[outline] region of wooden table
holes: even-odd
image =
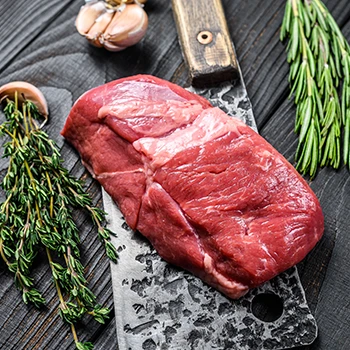
[[[169,0],[149,0],[146,9],[149,15],[150,25],[146,38],[138,45],[119,53],[111,53],[91,47],[75,30],[74,21],[83,0],[1,0],[0,5],[0,84],[15,80],[26,80],[42,88],[49,101],[51,113],[51,123],[63,124],[73,102],[86,90],[114,79],[139,73],[152,74],[182,85],[186,84],[188,73],[181,55]],[[223,0],[231,34],[234,41],[247,87],[254,109],[259,131],[273,146],[292,162],[297,143],[297,139],[293,131],[295,108],[292,101],[288,99],[289,89],[287,80],[288,66],[286,62],[285,45],[279,41],[279,30],[284,10],[285,1],[269,0]],[[302,349],[323,350],[350,349],[350,299],[349,295],[350,277],[350,230],[347,222],[350,211],[350,173],[344,168],[337,172],[323,168],[311,185],[321,202],[325,216],[325,233],[320,243],[298,267],[309,304],[316,317],[319,327],[319,337],[313,345]],[[45,349],[74,349],[69,327],[63,324],[57,313],[58,302],[44,255],[40,255],[34,276],[47,301],[47,306],[39,313],[34,307],[24,305],[13,283],[13,277],[0,262],[0,348],[4,350]],[[87,267],[87,274],[90,286],[97,295],[100,303],[113,309],[109,263],[103,253],[90,222],[83,213],[74,213],[81,231],[83,260]],[[109,322],[102,327],[88,318],[78,327],[78,333],[82,341],[93,341],[97,349],[118,349],[113,310]],[[102,205],[100,187],[88,174],[81,164],[78,155],[59,135],[52,135],[62,147],[62,154],[71,173],[86,180],[86,186],[97,204]],[[340,25],[346,37],[350,40],[350,0],[327,0],[326,3]]]

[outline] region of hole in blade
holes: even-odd
[[[277,320],[282,316],[283,312],[283,302],[281,298],[277,295],[272,293],[261,293],[254,297],[252,301],[252,312],[255,317],[265,322],[273,322]]]

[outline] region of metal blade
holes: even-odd
[[[296,268],[292,268],[256,289],[252,290],[240,300],[231,300],[204,283],[198,278],[163,261],[145,238],[137,232],[133,232],[126,224],[121,213],[107,193],[103,192],[104,206],[109,215],[109,228],[117,233],[118,237],[113,239],[115,245],[121,245],[119,263],[111,265],[118,343],[120,350],[153,349],[168,350],[179,349],[183,350],[198,349],[276,350],[311,344],[317,336],[317,328],[315,320],[309,310]],[[207,98],[214,106],[218,106],[230,115],[237,117],[257,131],[250,101],[241,76],[237,81],[206,89],[188,89]],[[260,308],[260,301],[265,299],[281,305],[282,315],[273,321],[259,318],[252,311]]]
[[[145,238],[137,232],[133,232],[127,225],[113,200],[103,191],[104,206],[109,215],[109,228],[117,233],[118,237],[113,239],[113,244],[120,245],[120,258],[118,264],[111,264],[111,268],[118,341],[119,350],[133,349],[197,349],[210,350],[215,349],[246,350],[257,349],[276,350],[311,344],[317,335],[316,323],[307,305],[296,268],[294,267],[258,288],[252,290],[240,300],[230,300],[214,289],[205,284],[198,278],[163,261]],[[257,295],[264,297],[266,293],[274,295],[278,303],[279,297],[283,304],[283,315],[273,322],[265,322],[257,318],[252,311],[253,305],[259,306]]]
[[[243,79],[242,74],[239,67],[239,78],[232,82],[224,82],[217,86],[206,88],[189,87],[188,90],[204,97],[211,102],[213,106],[218,107],[231,116],[239,119],[257,131],[257,128],[252,108]]]

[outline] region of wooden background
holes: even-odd
[[[187,79],[187,71],[180,52],[169,0],[149,0],[146,6],[150,22],[146,38],[138,45],[120,53],[111,53],[91,47],[75,30],[74,21],[83,0],[0,0],[0,84],[19,79],[31,82],[42,88],[49,101],[51,115],[50,134],[59,142],[66,165],[74,175],[85,178],[87,187],[96,202],[101,205],[101,193],[99,185],[93,181],[82,166],[76,153],[55,131],[62,126],[72,104],[82,93],[91,88],[117,78],[138,73],[149,73],[185,86]],[[259,131],[273,146],[292,162],[296,144],[293,128],[295,108],[292,102],[287,99],[289,91],[287,80],[288,68],[286,62],[285,45],[279,42],[279,30],[284,10],[285,0],[223,0],[230,32],[234,41],[248,91],[253,105]],[[336,172],[323,168],[311,185],[319,198],[324,211],[326,228],[324,236],[319,244],[299,266],[299,270],[309,304],[316,317],[319,327],[319,337],[312,346],[299,348],[305,350],[333,350],[350,349],[350,296],[350,231],[348,222],[350,210],[350,176],[346,168]],[[34,276],[47,301],[47,307],[40,312],[31,306],[25,306],[13,284],[13,278],[0,261],[0,348],[4,350],[43,349],[75,349],[68,327],[62,323],[56,311],[58,304],[44,254],[38,262]],[[75,213],[82,235],[83,261],[86,265],[90,286],[97,295],[99,302],[113,308],[109,263],[103,254],[90,223],[82,213]],[[82,341],[93,341],[96,349],[117,349],[113,310],[109,322],[104,326],[99,326],[88,318],[78,327],[78,333]],[[327,0],[326,3],[346,36],[350,41],[350,0]]]

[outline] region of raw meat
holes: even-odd
[[[154,77],[141,75],[111,82],[91,90],[81,96],[72,109],[62,133],[78,150],[86,167],[118,204],[130,227],[138,230],[147,237],[161,256],[167,261],[190,271],[231,298],[239,298],[249,290],[301,261],[321,237],[324,223],[321,207],[316,197],[307,184],[288,162],[270,145],[250,128],[235,118],[231,118],[219,109],[212,107],[208,101],[177,86]]]

